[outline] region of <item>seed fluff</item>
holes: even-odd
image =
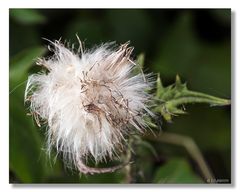
[[[29,108],[38,126],[47,125],[47,148],[49,152],[54,146],[58,153],[62,153],[64,158],[64,162],[68,164],[73,164],[81,173],[101,173],[114,171],[122,166],[100,169],[88,167],[84,162],[90,157],[97,163],[116,157],[127,147],[126,142],[130,133],[135,132],[142,133],[147,126],[143,117],[152,113],[148,109],[147,103],[150,97],[146,90],[150,88],[150,83],[146,80],[144,75],[140,72],[134,76],[132,72],[139,66],[130,58],[134,47],[129,47],[129,42],[118,46],[114,43],[109,43],[103,44],[90,50],[83,50],[81,41],[79,40],[80,45],[78,52],[67,47],[59,41],[50,42],[49,50],[53,52],[53,56],[46,58],[40,58],[36,64],[46,69],[38,73],[29,76],[25,93],[25,102],[29,102]]]

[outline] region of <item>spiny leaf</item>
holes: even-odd
[[[23,81],[27,79],[27,72],[32,65],[36,59],[37,57],[41,57],[46,51],[47,50],[43,47],[32,47],[34,48],[26,49],[19,53],[10,60],[10,66],[9,68],[10,72],[9,76],[10,82],[10,89],[12,89],[16,86],[23,82]]]
[[[160,77],[160,75],[158,75],[157,82],[157,86],[156,97],[157,101],[159,104],[154,110],[162,115],[166,121],[170,121],[172,120],[172,116],[185,113],[184,109],[180,109],[179,106],[183,106],[184,104],[199,103],[206,103],[211,105],[209,106],[221,106],[228,105],[230,104],[230,100],[220,98],[209,95],[202,93],[188,90],[186,83],[182,83],[180,78],[177,74],[175,84],[167,86],[168,87],[163,87]]]

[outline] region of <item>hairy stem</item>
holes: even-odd
[[[85,164],[80,158],[78,161],[78,168],[81,173],[86,174],[92,174],[92,175],[96,173],[98,174],[102,173],[106,173],[113,172],[126,166],[130,163],[129,162],[127,163],[121,164],[116,166],[110,167],[100,168],[94,167],[90,167]]]
[[[125,158],[126,158],[125,162],[129,162],[125,167],[125,179],[126,183],[131,183],[132,181],[132,174],[131,165],[132,161],[131,163],[132,153],[132,145],[134,141],[133,138],[130,138],[129,141],[129,148],[127,149]]]
[[[130,163],[125,166],[125,171],[126,177],[125,180],[126,178],[126,183],[131,183],[132,179],[131,174],[131,167]],[[127,154],[126,158],[130,160],[131,158],[131,151],[128,151]]]

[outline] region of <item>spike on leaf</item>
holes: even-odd
[[[144,67],[144,63],[145,57],[144,53],[140,53],[142,54],[139,54],[137,58],[137,62],[140,66],[142,69]]]
[[[156,84],[156,94],[157,98],[161,97],[161,93],[162,94],[164,89],[161,81],[160,74],[159,72],[158,74]]]
[[[179,84],[181,84],[181,80],[179,75],[177,73],[176,78],[176,85]]]

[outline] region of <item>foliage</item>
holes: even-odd
[[[223,99],[212,96],[202,93],[188,90],[186,83],[182,84],[180,78],[177,74],[175,84],[167,86],[168,87],[163,87],[160,77],[160,75],[158,75],[156,89],[157,87],[156,93],[157,107],[155,107],[154,111],[158,112],[163,116],[165,120],[170,122],[172,120],[172,116],[175,116],[179,114],[183,114],[185,113],[184,109],[179,109],[178,107],[185,104],[202,103],[206,103],[211,105],[209,106],[220,106],[229,105],[230,101],[226,99]]]
[[[36,10],[28,9],[12,9],[10,12],[10,17],[18,22],[22,23],[23,24],[36,24],[45,22],[46,18]]]
[[[165,164],[158,169],[155,174],[153,182],[156,183],[171,183],[175,184],[194,183],[203,183],[202,179],[193,172],[193,171],[186,160],[184,159],[179,158],[175,158],[170,160]]]
[[[19,179],[23,182],[35,182],[39,180],[43,176],[46,171],[44,167],[44,159],[39,159],[39,155],[41,154],[42,143],[40,135],[38,131],[31,120],[31,119],[25,117],[26,111],[23,105],[24,87],[24,81],[27,77],[27,73],[29,69],[32,65],[36,57],[40,56],[46,51],[41,47],[37,47],[26,50],[18,54],[10,60],[10,139],[10,169],[14,171],[18,179]]]

